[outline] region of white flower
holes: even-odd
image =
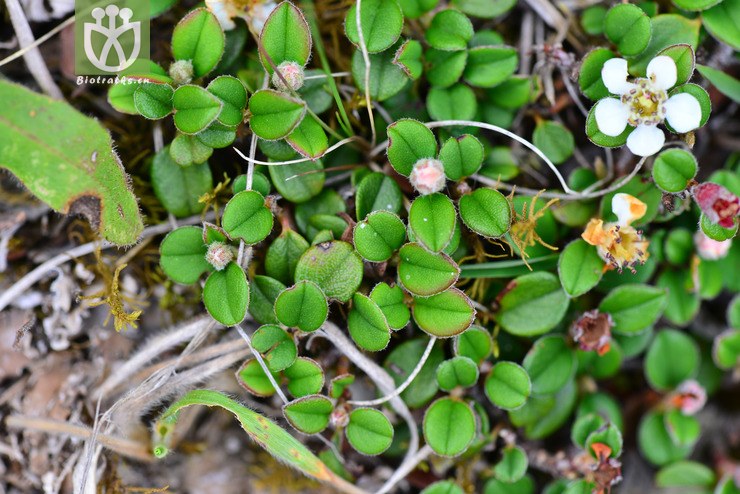
[[[606,135],[614,137],[619,136],[626,128],[628,124],[636,129],[628,135],[626,144],[632,153],[641,156],[649,156],[659,152],[665,141],[665,134],[656,126],[666,120],[676,132],[686,133],[699,127],[701,119],[701,108],[698,100],[690,94],[682,93],[667,97],[667,91],[677,83],[677,69],[674,60],[667,56],[659,56],[652,59],[647,67],[647,78],[638,78],[631,82],[627,80],[628,74],[627,60],[617,58],[606,61],[601,72],[602,79],[607,89],[621,98],[605,98],[597,102],[594,111],[595,120],[599,131]]]
[[[426,195],[438,192],[444,188],[446,181],[443,165],[441,161],[431,158],[422,158],[415,163],[409,176],[410,184],[422,195]]]
[[[240,17],[250,24],[257,33],[261,32],[266,20],[277,5],[273,0],[266,1],[260,0],[247,2],[236,0],[205,0],[206,7],[216,16],[222,28],[226,31],[234,29],[236,25],[233,19],[236,17]]]

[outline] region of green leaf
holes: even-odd
[[[731,370],[737,367],[740,362],[740,330],[736,329],[727,330],[716,337],[714,341],[712,352],[713,359],[715,363],[720,369],[727,370]],[[732,323],[734,328],[738,326],[737,322]],[[737,302],[733,305],[737,306]]]
[[[247,93],[242,82],[235,77],[229,76],[219,76],[208,84],[207,89],[210,93],[218,97],[223,104],[221,112],[218,116],[219,122],[227,126],[236,126],[242,123],[244,116],[244,111],[247,101]]]
[[[494,476],[502,482],[511,483],[518,481],[524,476],[527,471],[528,465],[528,461],[527,456],[524,450],[517,446],[509,446],[503,450],[502,457],[500,461],[494,466],[493,471]]]
[[[500,308],[496,316],[497,320],[507,332],[520,336],[533,336],[545,333],[557,325],[564,316],[569,304],[569,299],[560,285],[557,277],[547,272],[535,272],[518,277],[511,282],[500,301]]]
[[[597,455],[593,448],[593,445],[598,443],[605,444],[611,449],[611,457],[616,458],[622,455],[623,443],[623,439],[620,431],[613,423],[608,423],[603,427],[590,433],[586,438],[584,446],[593,457],[598,460]]]
[[[472,360],[466,357],[458,356],[442,363],[437,369],[436,377],[440,388],[445,391],[450,391],[459,386],[465,388],[475,385],[479,376],[478,365]]]
[[[642,9],[635,5],[629,4],[618,4],[610,9],[607,13],[604,22],[604,31],[608,39],[614,43],[618,48],[621,54],[625,56],[634,56],[639,54],[646,49],[651,37],[651,26],[650,19]]]
[[[678,446],[674,444],[666,429],[664,422],[664,414],[655,411],[647,413],[640,422],[638,429],[638,445],[643,456],[651,463],[658,466],[662,466],[675,461],[683,459],[691,452],[692,446]]]
[[[439,2],[439,0],[400,0],[400,4],[403,10],[405,16],[411,19],[415,19],[434,8]]]
[[[493,89],[486,91],[487,100],[491,103],[500,108],[513,110],[518,109],[531,102],[537,95],[538,91],[537,87],[538,83],[535,78],[524,76],[513,76]]]
[[[316,434],[326,429],[329,424],[330,416],[334,408],[332,402],[324,396],[318,395],[308,395],[288,403],[283,408],[283,414],[290,424],[297,430],[306,434]]]
[[[448,480],[449,481],[439,481],[429,485],[425,489],[421,491],[421,494],[464,494],[464,492],[461,487],[460,487],[453,482]]]
[[[452,51],[465,50],[474,33],[473,25],[466,15],[454,9],[446,9],[436,13],[426,31],[425,36],[428,43],[432,48],[448,51]]]
[[[710,238],[717,241],[722,241],[734,238],[737,233],[740,222],[736,221],[733,228],[725,228],[713,222],[702,213],[700,217],[700,229]]]
[[[234,262],[230,262],[224,270],[211,272],[203,288],[203,301],[209,313],[215,319],[226,326],[233,326],[242,322],[246,316],[249,299],[249,287],[244,270]]]
[[[557,122],[544,120],[538,123],[533,134],[533,143],[537,147],[555,164],[560,164],[566,161],[573,153],[575,145],[572,133],[563,125]]]
[[[299,234],[292,230],[286,229],[273,242],[268,249],[265,258],[265,268],[268,275],[281,281],[286,284],[293,284],[295,268],[301,255],[309,248],[309,243]]]
[[[298,126],[286,137],[286,141],[289,145],[303,156],[310,158],[317,158],[322,156],[328,148],[328,139],[324,130],[318,122],[313,116],[308,116],[302,120]]]
[[[695,68],[695,54],[693,48],[688,44],[677,44],[668,47],[662,50],[658,54],[658,56],[668,56],[672,58],[676,64],[677,68],[677,85],[685,84],[690,80]]]
[[[271,372],[278,372],[287,368],[295,362],[297,355],[297,350],[296,345],[290,335],[280,327],[276,325],[269,324],[262,326],[256,330],[252,336],[252,345],[254,349],[262,354],[268,367]]]
[[[570,380],[556,395],[532,395],[523,407],[509,412],[509,418],[516,427],[524,427],[526,437],[532,439],[540,439],[548,436],[561,427],[571,414],[577,398],[575,380]]]
[[[388,126],[387,131],[389,141],[387,152],[390,163],[397,172],[405,176],[409,176],[415,163],[422,158],[434,158],[437,154],[437,143],[433,133],[425,125],[418,121],[410,119],[401,119]]]
[[[307,201],[317,195],[322,191],[325,179],[323,163],[319,160],[288,165],[272,166],[268,167],[270,176],[273,184],[277,190],[286,200],[296,203],[301,203]]]
[[[250,298],[248,310],[257,322],[261,324],[279,324],[274,312],[274,302],[278,295],[286,288],[284,284],[277,280],[266,276],[256,275],[251,279],[250,286]]]
[[[156,154],[153,160],[150,172],[152,185],[157,198],[168,212],[179,218],[198,214],[203,210],[204,204],[198,202],[199,197],[213,189],[213,183],[210,168],[207,163],[185,167],[178,165],[170,156],[169,145]]]
[[[364,42],[369,53],[375,53],[383,51],[392,46],[399,38],[403,25],[403,13],[397,0],[363,0],[361,7],[361,23]],[[357,26],[357,4],[353,3],[347,12],[344,25],[346,34],[349,40],[358,47],[360,46],[359,32]]]
[[[173,96],[174,92],[173,87],[167,84],[144,83],[142,84],[135,84],[136,88],[133,94],[133,100],[137,112],[146,118],[155,120],[164,118],[172,112],[173,106]]]
[[[696,487],[704,487],[709,488],[713,487],[716,482],[716,476],[713,470],[706,466],[700,463],[692,461],[678,461],[662,468],[655,476],[655,481],[657,486],[662,488],[679,487],[677,488]]]
[[[449,257],[442,253],[431,253],[418,244],[411,243],[403,246],[399,253],[400,261],[398,267],[398,274],[399,280],[403,287],[411,293],[422,297],[437,294],[447,289],[457,281],[460,271],[456,263]]]
[[[37,94],[19,85],[0,80],[0,101],[4,102],[0,121],[0,168],[6,168],[26,186],[29,191],[56,211],[65,214],[82,214],[106,240],[119,245],[130,245],[136,242],[143,229],[142,219],[127,175],[117,155],[113,150],[110,135],[99,123],[72,108],[69,104]]]
[[[560,390],[566,383],[572,379],[577,368],[577,361],[575,353],[567,344],[564,338],[558,335],[550,335],[539,338],[527,354],[523,361],[523,366],[532,381],[532,392],[539,394],[551,394]]]
[[[474,118],[477,110],[477,102],[474,91],[469,87],[461,83],[457,83],[449,87],[432,87],[428,93],[426,102],[428,111],[433,120],[469,120]]]
[[[395,95],[403,89],[409,81],[404,71],[397,65],[393,63],[396,50],[392,48],[381,53],[369,54],[370,64],[369,92],[372,99],[381,102]],[[352,57],[351,66],[351,70],[352,76],[359,90],[364,94],[365,90],[365,62],[360,50],[355,50]]]
[[[606,48],[595,48],[586,54],[582,62],[579,72],[578,81],[581,92],[590,99],[596,101],[608,96],[610,94],[603,82],[601,75],[601,71],[605,62],[617,56],[610,50]]]
[[[511,10],[516,4],[516,0],[452,0],[452,5],[469,15],[480,18],[489,19],[502,15]]]
[[[274,395],[276,391],[264,370],[256,359],[253,358],[246,361],[238,371],[236,375],[238,384],[251,394],[261,397],[268,397]]]
[[[703,25],[710,34],[717,39],[722,42],[729,45],[736,50],[740,50],[740,17],[738,13],[740,10],[740,1],[736,0],[723,0],[722,2],[711,8],[702,12],[702,17]]]
[[[335,474],[299,441],[269,419],[247,408],[233,400],[218,392],[209,390],[195,390],[189,392],[165,410],[154,425],[153,430],[156,431],[154,442],[154,453],[159,459],[168,453],[167,445],[171,442],[170,437],[173,433],[181,410],[193,405],[218,406],[232,413],[239,421],[242,427],[251,438],[271,455],[283,463],[315,479],[333,484],[344,484],[343,480],[339,479]]]
[[[505,46],[490,47],[492,46],[474,47],[468,51],[468,61],[463,76],[466,81],[473,86],[478,87],[493,87],[499,84],[514,74],[519,62],[516,48]]]
[[[698,165],[695,157],[690,153],[681,149],[670,149],[660,153],[655,160],[653,167],[652,174],[653,179],[658,187],[667,192],[676,193],[684,191],[696,175],[698,169]]]
[[[178,133],[169,148],[171,158],[179,165],[185,167],[205,163],[212,154],[213,149],[199,140],[197,136],[189,135]]]
[[[535,484],[531,477],[526,476],[514,483],[506,483],[494,478],[489,479],[485,484],[483,494],[534,494],[535,490]]]
[[[445,142],[440,151],[439,156],[440,161],[442,161],[447,178],[454,181],[458,181],[465,177],[470,176],[478,172],[483,162],[484,154],[484,149],[482,144],[476,137],[469,134],[463,134],[462,136],[456,137],[451,137]]]
[[[715,88],[735,102],[740,103],[740,80],[739,80],[720,70],[704,65],[697,65],[697,69]]]
[[[360,293],[355,293],[353,297],[353,306],[347,317],[347,324],[350,335],[357,345],[361,348],[368,351],[380,351],[386,348],[390,340],[390,328],[383,312],[380,308],[377,303],[370,298]]]
[[[630,73],[636,76],[645,76],[647,65],[659,52],[670,46],[678,44],[688,44],[695,50],[698,44],[699,32],[701,24],[698,19],[689,19],[679,14],[661,14],[650,19],[652,36],[647,47],[634,59],[630,61],[629,68]]]
[[[392,287],[385,283],[381,282],[376,285],[370,294],[370,298],[375,302],[384,314],[391,329],[398,330],[406,326],[410,319],[410,312],[404,301],[404,296],[403,292],[399,286]]]
[[[391,177],[379,172],[372,172],[362,179],[358,185],[355,196],[356,210],[356,216],[358,221],[364,220],[369,214],[375,211],[389,211],[396,214],[401,211],[403,198],[399,185]]]
[[[454,457],[464,452],[473,440],[476,432],[476,424],[475,417],[471,408],[468,404],[453,398],[448,397],[438,399],[426,411],[423,422],[423,432],[425,440],[435,453],[441,456]]]
[[[666,429],[673,443],[679,447],[688,446],[692,447],[696,443],[701,431],[701,427],[696,417],[684,415],[680,410],[674,410],[666,411],[664,418]]]
[[[607,11],[606,7],[599,5],[595,5],[587,8],[582,12],[580,22],[581,26],[586,33],[592,36],[597,36],[603,34],[604,25],[604,19],[606,15]]]
[[[278,320],[284,325],[290,327],[296,327],[302,331],[309,332],[319,329],[327,319],[328,313],[328,304],[322,291],[315,283],[308,281],[300,281],[280,294],[275,301],[275,313]]]
[[[223,107],[223,103],[220,99],[203,88],[193,85],[184,85],[177,88],[174,93],[173,100],[173,105],[175,110],[174,121],[175,125],[179,131],[185,134],[195,134],[207,128],[219,115]]]
[[[451,337],[463,332],[471,325],[475,317],[475,311],[468,297],[462,292],[454,287],[427,298],[414,297],[413,314],[414,320],[421,329],[434,336],[441,338]]]
[[[603,276],[604,262],[599,255],[595,247],[590,245],[580,238],[567,245],[560,255],[558,263],[558,271],[561,284],[569,297],[574,298],[586,293],[596,286]]]
[[[607,420],[600,415],[595,413],[586,413],[578,416],[571,430],[571,439],[574,444],[582,449],[586,449],[586,441],[590,434],[602,428],[608,423]]]
[[[495,364],[485,381],[485,391],[486,395],[493,404],[500,408],[507,410],[513,410],[522,407],[528,399],[532,390],[532,384],[528,374],[524,368],[513,362],[502,361]]]
[[[705,10],[721,2],[723,0],[673,0],[674,4],[683,10],[692,11],[700,11]]]
[[[422,47],[421,43],[413,39],[408,39],[397,50],[392,63],[398,66],[407,76],[413,80],[419,79],[423,71],[422,56]]]
[[[265,51],[260,53],[262,64],[271,76],[275,67],[286,61],[297,62],[300,66],[305,66],[310,56],[312,43],[310,29],[302,12],[289,1],[283,1],[274,9],[265,22],[260,35],[260,43]]]
[[[599,306],[599,311],[609,313],[614,321],[615,325],[613,329],[614,333],[629,335],[639,333],[656,322],[666,307],[667,297],[665,290],[647,285],[633,284],[625,284],[613,289],[602,301]]]
[[[352,447],[359,452],[366,455],[373,456],[379,455],[388,449],[392,442],[394,434],[393,428],[390,422],[382,413],[377,410],[369,408],[358,408],[351,412],[349,418],[349,423],[345,431],[347,439]]]
[[[167,235],[160,245],[160,265],[167,276],[175,282],[183,284],[194,284],[204,272],[213,270],[205,258],[207,247],[204,242],[201,228],[193,226],[179,227]]]
[[[312,246],[301,257],[296,266],[295,277],[296,281],[307,280],[312,281],[320,287],[327,298],[335,299],[341,302],[347,302],[356,291],[362,281],[363,273],[363,264],[361,258],[349,243],[341,241],[331,241]]]
[[[148,83],[159,84],[169,84],[173,81],[165,75],[152,73],[144,75],[127,75],[130,79],[125,82],[121,82],[111,85],[108,90],[107,99],[109,104],[116,110],[123,113],[135,115],[139,114],[134,101],[134,95],[137,89],[143,82],[134,82],[135,79]]]
[[[306,107],[304,102],[280,92],[268,89],[264,89],[254,93],[249,100],[250,126],[255,134],[265,140],[275,140],[288,136],[302,121],[306,112]]]
[[[220,123],[217,119],[204,130],[198,133],[195,137],[200,143],[208,148],[225,148],[232,144],[236,138],[236,131],[235,127],[226,126]]]
[[[440,193],[431,194],[417,197],[412,204],[409,211],[409,227],[415,238],[425,247],[435,252],[440,252],[448,245],[454,233],[456,218],[456,212],[453,203],[447,196]]]
[[[359,254],[364,258],[373,262],[382,262],[388,260],[396,250],[400,248],[406,237],[405,225],[396,214],[383,210],[379,210],[372,213],[356,225],[354,231],[354,244]]]
[[[334,399],[339,399],[344,393],[345,389],[346,389],[353,384],[355,380],[355,376],[351,374],[340,374],[332,379],[329,386],[329,395]]]
[[[687,379],[694,378],[699,368],[700,356],[698,347],[692,338],[683,333],[676,330],[662,330],[657,333],[645,357],[645,375],[649,384],[654,388],[660,391],[672,390]]]
[[[298,357],[292,366],[288,367],[283,373],[288,380],[287,388],[291,395],[295,397],[300,397],[318,393],[320,392],[324,384],[324,374],[320,365],[310,358],[302,357]]]
[[[454,341],[454,354],[467,357],[474,361],[479,365],[491,354],[493,347],[493,342],[490,333],[484,328],[477,326],[471,326],[468,330],[457,336]]]
[[[235,194],[225,207],[222,220],[222,225],[232,238],[241,239],[248,245],[257,243],[265,239],[272,229],[273,223],[273,217],[271,211],[265,204],[265,199],[258,191],[246,190]]]
[[[509,230],[512,219],[511,206],[508,200],[497,190],[482,187],[469,194],[464,195],[459,202],[460,216],[464,224],[479,235],[490,238],[499,238]]]
[[[428,65],[426,72],[426,76],[428,81],[432,87],[446,88],[456,83],[463,75],[468,58],[468,51],[446,51],[430,48],[425,51],[425,58]]]
[[[599,146],[607,148],[613,148],[625,145],[627,138],[632,131],[634,131],[634,127],[628,125],[622,133],[618,136],[608,136],[600,131],[596,122],[595,113],[596,104],[589,111],[586,121],[586,135],[590,141]]]
[[[193,65],[193,74],[196,79],[208,74],[219,62],[224,52],[225,42],[224,33],[215,15],[205,8],[198,8],[190,12],[182,18],[173,31],[172,42],[172,52],[175,60],[190,60]]]

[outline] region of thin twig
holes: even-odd
[[[65,99],[61,91],[54,81],[44,60],[37,46],[32,46],[35,42],[34,36],[19,0],[6,0],[6,4],[11,23],[14,29],[22,51],[25,50],[22,54],[29,71],[43,91],[45,93],[55,99],[61,100]]]
[[[33,42],[26,46],[18,50],[4,59],[0,60],[0,67],[1,67],[25,55],[29,51],[36,48],[68,26],[73,24],[75,20],[75,16],[72,16],[67,19]]]
[[[406,380],[391,393],[375,400],[359,401],[352,400],[348,401],[349,404],[355,406],[377,406],[385,403],[398,396],[414,381],[426,362],[432,350],[437,339],[436,337],[431,336],[425,350],[416,366]]]
[[[417,453],[410,458],[408,462],[404,461],[394,472],[392,476],[386,481],[377,493],[378,494],[385,494],[395,487],[396,484],[402,480],[420,463],[433,453],[432,448],[428,445],[424,445]]]
[[[321,74],[306,76],[304,77],[304,81],[307,80],[320,79],[324,79],[330,76],[333,78],[337,78],[351,76],[351,72],[335,72],[337,73],[332,73],[328,75],[326,74]]]
[[[256,359],[273,387],[285,405],[289,402],[289,401],[282,390],[264,361],[260,353],[253,348],[250,337],[246,333],[241,327],[240,325],[236,325],[235,327],[242,338],[248,345],[249,349]]]
[[[370,147],[375,146],[377,136],[375,126],[370,93],[370,76],[371,66],[370,59],[362,28],[361,17],[361,10],[362,0],[357,0],[356,7],[356,27],[358,31],[359,42],[361,51],[365,66],[364,78],[365,94],[365,99],[371,131],[371,138]]]
[[[249,163],[268,166],[279,166],[295,164],[310,161],[315,161],[319,158],[323,157],[346,144],[359,139],[355,135],[341,140],[330,147],[320,156],[312,158],[303,158],[285,161],[271,162],[260,161],[245,155],[236,147],[233,148],[239,156]]]

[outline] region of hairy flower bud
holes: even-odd
[[[193,75],[193,65],[191,60],[179,60],[174,62],[170,65],[169,72],[170,77],[172,78],[176,85],[183,85],[191,82]]]
[[[232,247],[222,242],[216,242],[211,243],[208,247],[205,257],[206,261],[214,267],[218,271],[223,270],[234,258],[234,252]]]
[[[276,72],[273,73],[272,80],[273,85],[279,90],[285,92],[298,90],[303,86],[304,80],[304,68],[296,62],[292,61],[286,61],[278,65]],[[282,75],[282,79],[278,73],[278,71]]]
[[[425,195],[438,192],[444,188],[446,181],[443,164],[438,160],[430,158],[422,158],[415,163],[409,177],[410,183],[421,195]]]
[[[736,217],[740,214],[740,198],[724,187],[714,183],[706,182],[694,186],[691,191],[694,199],[706,217],[713,223],[718,224],[725,228],[732,228]]]
[[[696,381],[692,379],[682,382],[671,397],[671,403],[681,411],[685,415],[694,415],[704,407],[707,399],[706,390]]]

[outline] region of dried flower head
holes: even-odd
[[[304,82],[304,68],[296,62],[292,61],[286,61],[278,65],[276,70],[272,76],[272,83],[279,91],[288,92],[291,90],[295,91],[301,88]]]
[[[670,397],[670,403],[681,411],[685,415],[693,415],[700,411],[705,405],[707,399],[706,390],[696,381],[692,379],[682,382]]]
[[[607,262],[607,267],[620,270],[626,268],[633,272],[636,265],[644,263],[648,257],[647,249],[649,245],[649,241],[643,239],[642,232],[631,226],[632,222],[644,216],[647,209],[646,204],[629,194],[617,193],[612,200],[612,210],[619,220],[615,223],[604,223],[602,219],[593,218],[587,225],[582,237],[586,242],[597,247],[598,254]]]
[[[592,443],[591,448],[597,456],[598,461],[593,468],[593,480],[596,485],[595,494],[600,494],[609,493],[614,485],[618,484],[622,480],[621,469],[621,462],[615,458],[611,457],[612,450],[608,445],[601,443]]]
[[[595,309],[584,313],[573,325],[571,329],[571,334],[574,341],[578,343],[580,349],[584,351],[596,351],[599,355],[603,355],[609,351],[611,338],[611,329],[614,325],[611,315],[607,313],[602,313]]]
[[[732,228],[735,222],[735,218],[740,214],[740,198],[721,185],[708,182],[695,185],[691,190],[692,195],[697,204],[706,217],[713,223],[717,224],[725,228]]]
[[[415,163],[409,177],[411,185],[422,195],[438,192],[444,188],[446,181],[443,164],[438,160],[430,158],[422,158]]]
[[[214,267],[218,271],[223,270],[234,258],[234,251],[232,247],[222,242],[216,242],[211,243],[208,247],[205,257],[206,261]]]

